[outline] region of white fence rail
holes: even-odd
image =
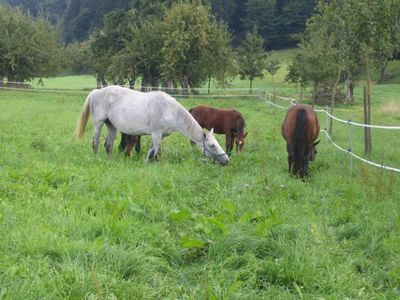
[[[326,119],[330,118],[336,121],[349,125],[349,146],[347,149],[340,146],[336,143],[333,140],[326,129],[326,128],[319,130],[323,132],[332,145],[340,151],[348,153],[350,157],[350,167],[352,170],[352,159],[353,157],[369,165],[381,168],[387,170],[400,173],[400,168],[396,168],[368,160],[354,153],[352,149],[352,133],[351,126],[356,126],[373,128],[389,130],[400,130],[400,126],[395,126],[373,125],[365,124],[354,122],[350,120],[344,120],[336,117],[331,114],[325,110],[317,109],[315,111],[326,115]],[[262,91],[260,95],[267,103],[273,106],[278,108],[287,110],[290,106],[295,104],[295,99],[291,98],[275,96],[277,98],[289,101],[289,106],[285,106],[279,105],[271,101],[272,94]]]

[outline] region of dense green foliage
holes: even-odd
[[[366,2],[354,0],[336,0],[328,2],[320,1],[317,7],[317,14],[309,19],[304,33],[300,35],[299,51],[291,64],[288,79],[304,85],[312,81],[313,87],[313,103],[317,102],[317,94],[319,89],[325,89],[325,86],[320,87],[321,83],[328,82],[331,86],[331,96],[330,109],[332,113],[335,102],[336,91],[343,74],[345,74],[347,101],[352,102],[353,87],[352,76],[356,68],[363,68],[363,76],[366,80],[366,87],[364,101],[364,124],[371,124],[371,70],[374,63],[378,66],[380,73],[379,83],[383,81],[388,63],[400,49],[400,2],[389,0],[373,0]],[[365,132],[365,152],[371,152],[371,133],[368,127]],[[332,122],[329,126],[330,133],[332,129]]]
[[[383,82],[388,63],[400,49],[400,21],[398,17],[400,13],[400,2],[389,0],[379,0],[366,2],[353,0],[337,0],[328,2],[320,1],[317,7],[317,13],[309,19],[304,33],[298,35],[299,41],[299,51],[294,58],[289,69],[288,80],[302,84],[313,83],[315,96],[319,85],[319,84],[326,81],[337,82],[343,73],[347,81],[351,79],[351,74],[361,70],[364,78],[369,78],[373,63],[379,70],[379,82]]]
[[[291,34],[303,31],[307,19],[312,13],[314,5],[314,0],[293,0],[289,1],[265,0],[205,0],[203,4],[210,6],[213,14],[217,19],[226,23],[233,34],[235,44],[240,44],[246,32],[256,29],[263,38],[268,41],[267,48],[285,48],[295,46],[295,41],[291,38]],[[0,4],[4,2],[14,6],[19,6],[35,16],[42,15],[61,27],[63,41],[68,43],[87,40],[95,28],[99,29],[103,27],[103,16],[116,9],[126,10],[131,8],[145,14],[156,14],[175,1],[121,0],[47,0],[43,1],[19,0],[0,0]]]
[[[266,61],[267,55],[263,48],[263,39],[255,33],[248,33],[243,43],[239,49],[239,57],[240,75],[242,80],[248,78],[250,82],[250,92],[252,89],[252,83],[255,78],[262,78],[264,75],[264,70],[266,67]]]
[[[255,98],[197,98],[181,99],[182,104],[188,108],[200,103],[221,107],[233,107],[242,112],[247,121],[248,140],[242,156],[233,155],[229,165],[222,167],[203,157],[200,150],[192,147],[187,139],[176,133],[164,139],[160,163],[144,164],[145,152],[148,148],[149,138],[143,138],[143,152],[128,159],[116,153],[110,160],[103,149],[95,157],[91,150],[91,125],[81,142],[74,137],[75,123],[87,92],[65,92],[61,93],[21,92],[0,90],[0,241],[0,297],[8,299],[74,298],[158,299],[162,298],[259,299],[323,298],[328,299],[346,299],[399,298],[400,232],[400,175],[369,167],[355,160],[351,174],[348,156],[338,151],[322,136],[316,161],[311,164],[311,176],[303,183],[287,173],[286,148],[279,129],[285,112]],[[398,85],[379,85],[374,90],[380,102],[375,104],[374,123],[399,124]],[[398,131],[377,131],[374,159],[399,167]],[[49,86],[64,88],[86,82],[86,87],[95,85],[94,78],[80,77],[48,81]],[[352,107],[344,106],[338,109],[342,117],[351,115],[356,122],[362,116],[359,93],[356,88],[356,101]],[[335,140],[344,146],[348,144],[348,127],[344,124],[335,133]],[[362,147],[359,129],[353,128],[354,151],[359,152]],[[256,80],[254,86],[267,86],[268,81],[261,82]],[[247,86],[248,82],[235,81],[236,86]],[[284,72],[280,69],[275,76],[281,80]],[[294,92],[286,87],[286,93]]]
[[[145,15],[146,9],[139,12],[116,10],[106,15],[104,30],[95,32],[90,42],[93,66],[92,71],[103,85],[109,82],[121,84],[130,83],[131,86],[139,76],[142,81],[142,90],[146,90],[148,86],[157,87],[161,84],[171,88],[182,87],[185,93],[189,93],[187,89],[200,86],[207,80],[215,79],[219,84],[226,84],[227,78],[236,75],[237,69],[235,57],[230,44],[231,38],[226,26],[216,21],[204,5],[179,3],[165,8],[156,15]]]
[[[6,76],[9,82],[18,81],[22,81],[45,77],[54,76],[59,72],[62,63],[60,46],[58,42],[57,35],[55,31],[48,22],[41,18],[35,19],[28,15],[24,15],[20,10],[12,8],[8,6],[0,5],[0,26],[1,30],[0,41],[0,82]]]

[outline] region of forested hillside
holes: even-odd
[[[265,40],[265,46],[269,49],[287,48],[294,46],[296,42],[291,38],[292,34],[304,31],[306,19],[312,14],[314,7],[314,0],[226,0],[206,0],[202,3],[210,6],[212,13],[217,19],[225,22],[232,33],[234,44],[238,44],[245,38],[245,32],[256,30]],[[40,15],[45,17],[52,23],[57,25],[60,29],[62,38],[64,43],[80,42],[86,40],[95,28],[103,28],[103,16],[117,8],[127,10],[131,8],[137,11],[146,10],[154,14],[161,5],[168,7],[171,3],[176,1],[170,0],[166,1],[132,0],[44,0],[40,1],[24,0],[0,0],[0,3],[7,3],[12,6],[18,6],[24,11],[28,11],[34,16]]]

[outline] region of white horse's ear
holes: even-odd
[[[213,127],[210,131],[211,136],[214,132],[214,128]]]

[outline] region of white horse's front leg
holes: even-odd
[[[154,132],[151,134],[152,138],[152,145],[149,150],[147,155],[146,162],[147,162],[154,157],[158,160],[159,160],[161,149],[162,132]]]

